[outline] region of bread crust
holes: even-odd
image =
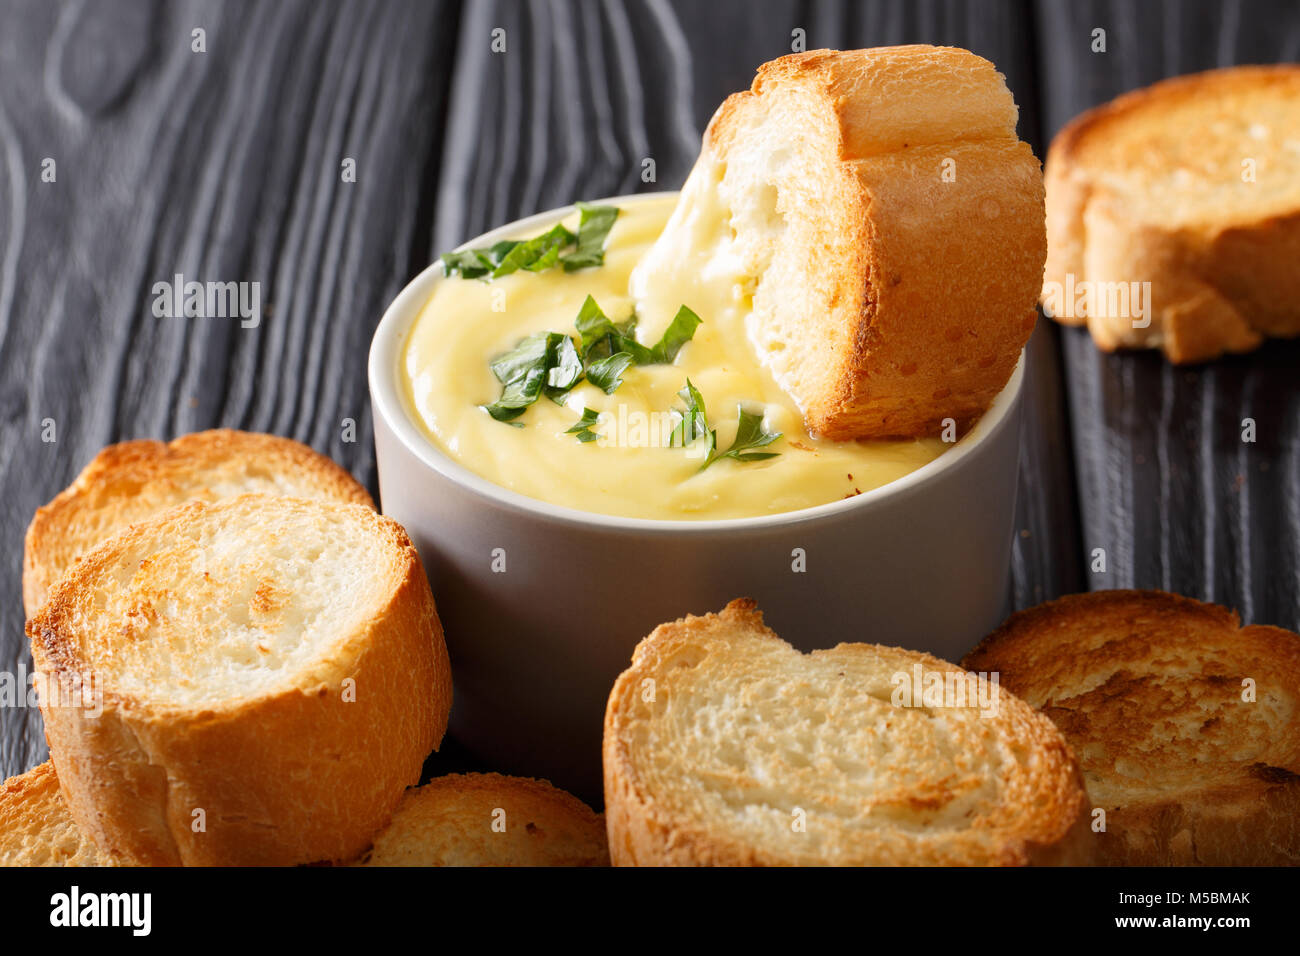
[[[226,429],[217,429],[184,435],[172,441],[134,440],[111,445],[99,452],[70,485],[47,504],[37,509],[25,535],[22,588],[26,617],[36,614],[52,586],[77,557],[122,527],[147,518],[189,498],[212,500],[226,496],[214,486],[238,483],[240,472],[255,471],[283,485],[290,494],[375,507],[367,491],[341,466],[302,443],[277,436]],[[248,486],[238,493],[259,490]]]
[[[54,587],[45,605],[26,626],[36,667],[55,686],[69,686],[75,675],[95,675],[97,663],[80,652],[84,631],[112,627],[95,616],[87,597],[106,582],[120,556],[164,545],[206,516],[248,530],[250,548],[256,548],[261,518],[278,509],[292,509],[313,519],[346,521],[377,540],[393,556],[392,573],[381,583],[385,596],[373,614],[337,644],[331,656],[267,690],[210,704],[161,703],[117,690],[101,678],[102,712],[41,697],[46,734],[71,815],[105,854],[120,862],[147,865],[282,865],[352,859],[366,849],[445,732],[451,698],[450,670],[441,628],[420,559],[401,526],[365,507],[275,496],[247,495],[212,504],[192,502],[130,527],[89,552]],[[99,630],[95,639],[109,646],[119,638],[112,630]],[[196,833],[197,810],[206,829]],[[344,697],[350,679],[355,699]]]
[[[102,857],[91,840],[79,830],[68,812],[53,765],[48,761],[24,773],[8,779],[0,787],[0,866],[112,866],[112,860]]]
[[[965,658],[963,667],[1001,671],[1003,684],[1053,719],[1079,756],[1094,802],[1106,812],[1106,831],[1092,835],[1095,860],[1105,865],[1295,865],[1300,862],[1300,673],[1300,636],[1276,627],[1242,626],[1235,612],[1162,591],[1112,590],[1067,596],[1015,614]],[[1245,678],[1254,681],[1255,702],[1243,700]]]
[[[773,847],[740,841],[723,832],[714,822],[673,812],[649,787],[639,771],[630,729],[640,720],[638,704],[646,679],[656,680],[655,694],[671,693],[671,660],[701,653],[720,627],[739,628],[789,647],[765,625],[752,599],[737,599],[717,614],[688,617],[659,627],[636,646],[631,666],[619,677],[611,693],[606,711],[603,745],[606,815],[611,860],[615,866],[745,866],[806,865],[828,862],[817,858],[794,858]],[[887,840],[881,829],[870,832],[840,860],[843,865],[1067,865],[1088,862],[1087,801],[1079,768],[1066,742],[1051,724],[1026,705],[1003,694],[1000,698],[1009,711],[996,719],[1009,723],[1008,735],[1033,752],[1053,783],[1000,822],[1001,830],[938,832],[923,835],[889,834],[900,838]],[[866,645],[842,644],[820,655],[851,655],[868,649],[896,656],[902,668],[918,662],[928,668],[955,671],[954,665],[921,653]],[[765,781],[768,789],[781,784]]]
[[[759,147],[750,140],[754,118],[788,100],[809,134],[827,135],[825,145],[802,148],[826,151],[824,179],[806,174],[781,188],[776,207],[785,217],[820,216],[801,269],[814,285],[810,301],[785,306],[798,314],[798,334],[812,341],[792,376],[777,375],[802,408],[809,429],[825,439],[902,438],[938,434],[950,418],[963,430],[983,413],[1010,378],[1034,324],[1046,250],[1043,179],[1039,162],[1016,134],[1017,109],[1002,77],[989,62],[965,50],[917,45],[842,52],[822,50],[787,56],[761,66],[751,89],[724,101],[706,131],[701,161],[726,163]],[[956,179],[944,179],[949,163]]]
[[[354,866],[608,866],[603,817],[577,798],[544,780],[505,776],[494,772],[442,776],[406,793],[389,826],[375,837],[374,845]]]
[[[1300,96],[1300,65],[1282,64],[1271,66],[1241,66],[1176,77],[1130,92],[1079,115],[1060,131],[1049,148],[1046,164],[1048,253],[1042,301],[1049,306],[1056,301],[1049,292],[1082,282],[1150,282],[1149,325],[1133,326],[1134,315],[1078,315],[1055,308],[1058,323],[1087,326],[1097,346],[1106,351],[1128,348],[1160,348],[1174,364],[1196,363],[1255,349],[1268,337],[1300,336],[1300,278],[1293,264],[1300,259],[1300,205],[1292,204],[1271,214],[1244,221],[1229,202],[1208,220],[1177,223],[1170,208],[1168,221],[1135,216],[1130,203],[1107,183],[1120,177],[1145,175],[1137,169],[1091,168],[1088,152],[1094,147],[1139,139],[1148,120],[1190,101],[1206,112],[1201,144],[1207,150],[1219,147],[1209,130],[1217,97],[1244,96],[1277,84],[1289,84]],[[1134,160],[1162,147],[1159,140],[1134,142]]]

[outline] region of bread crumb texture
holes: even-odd
[[[112,865],[112,861],[101,857],[92,842],[80,830],[72,819],[61,795],[53,764],[48,761],[21,775],[9,778],[0,787],[0,866],[93,866]]]
[[[980,416],[1007,383],[1032,329],[1046,251],[1043,178],[1038,160],[1016,134],[1018,111],[1003,78],[989,61],[962,49],[916,45],[841,52],[822,50],[782,57],[760,67],[751,89],[728,97],[709,124],[699,160],[682,192],[684,202],[702,190],[715,192],[726,210],[733,239],[725,253],[749,275],[753,307],[747,330],[761,360],[800,407],[811,432],[830,440],[937,436],[949,418],[963,428]],[[689,254],[691,218],[675,216],[651,253],[668,270]]]
[[[445,732],[451,697],[450,669],[440,624],[418,555],[401,527],[366,506],[251,493],[210,504],[194,500],[123,530],[86,554],[54,587],[47,602],[27,626],[35,665],[56,686],[90,686],[100,713],[65,698],[40,700],[46,733],[71,815],[99,848],[121,862],[155,865],[290,864],[352,859],[368,846]]]
[[[610,697],[605,730],[606,810],[615,864],[910,865],[971,865],[1058,862],[1074,853],[1085,796],[1075,759],[1050,721],[1004,691],[992,716],[975,706],[897,706],[894,697],[901,677],[918,665],[926,672],[959,675],[956,666],[921,653],[857,643],[803,655],[766,628],[752,601],[735,601],[721,612],[662,625],[640,644]]]
[[[1242,66],[1172,78],[1132,92],[1077,116],[1054,139],[1046,161],[1048,253],[1042,297],[1045,306],[1061,323],[1086,325],[1099,348],[1159,347],[1174,363],[1191,363],[1255,349],[1267,338],[1300,336],[1300,165],[1300,65]]]
[[[1122,865],[1283,865],[1300,863],[1300,635],[1272,626],[1241,626],[1236,614],[1222,607],[1159,591],[1112,590],[1070,596],[1015,614],[965,659],[967,668],[1000,670],[1004,686],[1052,718],[1078,755],[1093,803],[1106,811],[1106,832],[1093,834],[1098,861]]]
[[[608,866],[604,820],[578,799],[544,781],[491,774],[447,775],[406,793],[389,826],[375,838],[374,844],[357,865],[373,866]]]
[[[98,453],[67,489],[37,511],[26,534],[23,579],[24,604],[27,617],[33,616],[46,599],[49,589],[77,558],[119,530],[191,500],[213,502],[247,493],[275,494],[359,504],[373,508],[373,502],[364,488],[336,463],[299,442],[270,435],[220,429],[186,435],[169,442],[138,440],[111,445]]]

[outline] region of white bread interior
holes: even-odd
[[[920,653],[866,644],[845,644],[803,655],[766,628],[752,601],[733,601],[721,612],[662,625],[637,646],[631,667],[618,678],[607,707],[604,738],[605,801],[611,859],[615,865],[986,865],[1079,862],[1086,857],[1086,798],[1078,765],[1052,722],[1009,694],[998,693],[995,712],[969,706],[896,706],[894,677],[918,668],[938,674],[961,674],[954,665]]]
[[[631,292],[640,303],[652,302],[663,275],[726,275],[753,293],[749,335],[759,358],[800,407],[812,432],[834,440],[937,435],[947,417],[964,426],[979,416],[1009,379],[1034,323],[1045,252],[1042,175],[1038,162],[1016,133],[1017,109],[1002,77],[989,62],[965,50],[918,45],[843,52],[817,51],[784,57],[761,66],[751,90],[728,97],[709,124],[698,160],[666,229],[632,276]]]
[[[219,429],[184,435],[170,442],[136,440],[110,445],[98,453],[69,487],[36,512],[25,536],[23,595],[26,617],[32,617],[44,602],[51,586],[81,555],[117,531],[189,500],[213,501],[248,493],[280,494],[361,504],[374,508],[367,491],[336,463],[299,442],[276,436],[225,429]]]
[[[451,697],[449,667],[442,633],[420,560],[400,526],[366,507],[267,495],[245,495],[211,504],[193,501],[126,529],[89,552],[55,585],[49,599],[27,628],[36,667],[51,690],[41,696],[47,739],[72,816],[103,852],[122,862],[151,865],[292,864],[353,858],[367,847],[444,733]]]

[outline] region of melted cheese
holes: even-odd
[[[886,484],[933,460],[948,446],[936,439],[895,442],[827,442],[809,435],[796,406],[756,358],[745,327],[752,284],[727,249],[730,229],[721,210],[708,203],[682,203],[675,215],[689,218],[691,241],[664,262],[649,262],[633,273],[674,211],[674,196],[626,204],[609,235],[604,267],[576,271],[519,272],[488,282],[453,277],[439,282],[414,325],[402,354],[400,374],[413,415],[436,446],[460,464],[497,485],[560,506],[618,516],[658,519],[724,519],[783,513],[834,501]],[[703,320],[673,365],[631,366],[612,396],[584,381],[568,393],[562,406],[542,397],[517,420],[523,429],[495,421],[479,406],[495,401],[501,390],[487,363],[532,333],[546,330],[574,334],[574,319],[588,293],[616,323],[638,311],[637,339],[653,345],[683,303]],[[702,444],[685,449],[666,446],[687,377],[701,392],[721,450],[732,445],[739,404],[764,414],[764,426],[784,436],[763,451],[780,452],[777,458],[747,464],[723,458],[702,471]],[[599,441],[583,444],[567,432],[586,407],[600,412]],[[576,214],[563,221],[576,231]]]

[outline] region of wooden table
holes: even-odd
[[[808,49],[928,42],[966,46],[998,64],[1021,106],[1021,132],[1041,158],[1051,134],[1081,109],[1164,76],[1237,62],[1295,60],[1300,52],[1300,9],[1291,3],[908,0],[863,3],[651,0],[556,2],[320,2],[0,0],[0,501],[0,671],[29,667],[20,597],[23,532],[31,516],[107,442],[227,426],[291,435],[333,456],[376,491],[364,357],[380,313],[403,284],[442,250],[497,224],[570,201],[680,185],[712,110],[728,93],[747,87],[758,63],[790,51],[801,30]],[[1273,344],[1252,355],[1190,369],[1171,369],[1157,354],[1100,355],[1084,333],[1041,322],[1031,344],[1013,585],[1017,607],[1085,588],[1160,587],[1237,607],[1245,620],[1300,629],[1300,343]],[[151,287],[174,276],[260,282],[265,316],[256,329],[228,321],[154,318]],[[39,713],[32,707],[0,710],[0,773],[15,774],[45,758]],[[1256,419],[1258,441],[1241,442],[1242,418]],[[1091,52],[1093,28],[1106,29],[1107,52]],[[1092,553],[1106,550],[1106,573],[1093,573]],[[642,182],[643,160],[654,159],[656,181]],[[356,421],[355,441],[345,441],[345,419]],[[346,161],[355,161],[355,182],[343,181]]]

